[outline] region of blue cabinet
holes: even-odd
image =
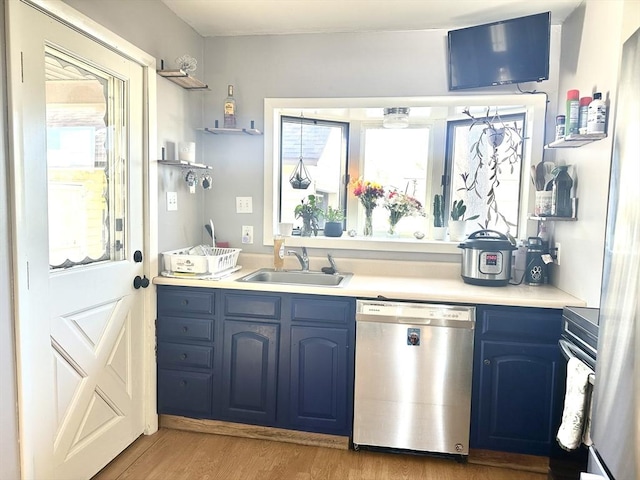
[[[351,432],[355,321],[355,300],[347,297],[303,295],[180,287],[158,286],[158,413],[220,420],[348,436]]]
[[[239,422],[267,425],[273,425],[276,421],[276,405],[279,329],[279,324],[255,323],[229,320],[225,320],[224,325],[221,406],[221,418]]]
[[[477,323],[474,353],[471,447],[476,448],[539,455],[549,455],[559,425],[562,405],[561,399],[562,377],[564,361],[557,345],[561,332],[562,325],[561,310],[509,307],[480,306],[477,311]]]
[[[288,379],[288,428],[336,434],[347,435],[351,433],[352,416],[354,365],[354,333],[355,303],[352,299],[340,298],[299,296],[292,298],[292,310],[290,332],[290,349]]]
[[[216,344],[214,343],[216,322],[215,313],[217,295],[214,291],[194,288],[158,286],[158,317],[156,322],[158,383],[157,400],[159,413],[186,416],[197,418],[210,418],[213,413],[213,388]]]

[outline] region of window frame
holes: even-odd
[[[304,109],[384,108],[390,105],[422,106],[429,107],[437,106],[460,107],[475,105],[524,106],[527,112],[525,129],[528,133],[524,142],[522,172],[529,172],[530,166],[542,160],[544,144],[547,96],[543,94],[503,94],[499,95],[452,95],[421,97],[369,97],[347,98],[264,98],[264,163],[263,246],[273,246],[273,235],[277,230],[278,209],[279,199],[277,194],[280,175],[279,160],[280,116],[283,112],[299,112]],[[460,254],[457,242],[431,240],[431,203],[427,204],[429,230],[423,240],[409,238],[393,239],[377,237],[369,238],[344,236],[336,238],[320,236],[314,237],[291,237],[286,240],[290,247],[304,247],[337,250],[348,250],[445,254]],[[535,225],[527,220],[534,203],[534,192],[530,182],[521,180],[521,199],[519,216],[519,224],[523,225],[521,237],[535,234]],[[356,161],[350,151],[349,174],[351,179],[357,174]],[[352,195],[347,195],[347,203],[352,201]],[[352,129],[352,142],[354,134]]]
[[[285,122],[293,124],[302,122],[305,125],[323,125],[341,129],[342,145],[340,163],[340,175],[338,193],[338,204],[337,208],[347,212],[348,184],[348,177],[350,134],[350,123],[343,120],[332,120],[309,117],[297,117],[289,115],[280,115],[280,142],[278,146],[279,153],[278,157],[280,174],[278,185],[278,209],[277,213],[278,221],[282,221],[282,194],[283,182],[288,180],[288,176],[285,180],[282,175],[283,166],[282,149],[282,138],[283,140],[282,127]],[[311,194],[311,190],[299,190],[302,197],[306,197]],[[324,220],[321,224],[322,228],[318,231],[323,231]],[[325,212],[328,205],[323,205]],[[346,220],[343,224],[343,229],[346,225]],[[308,162],[306,168],[309,168]],[[311,179],[313,183],[313,175]]]

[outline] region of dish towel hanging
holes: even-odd
[[[560,446],[566,450],[573,450],[579,447],[582,441],[585,425],[589,425],[590,403],[591,389],[589,383],[589,375],[593,373],[590,368],[577,358],[574,357],[569,359],[567,366],[567,375],[565,401],[561,424],[556,438]]]

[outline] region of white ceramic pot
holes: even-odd
[[[434,240],[445,240],[447,229],[446,227],[433,227],[433,236]]]
[[[454,221],[450,220],[448,224],[448,228],[449,236],[450,241],[461,241],[465,240],[466,225],[466,221],[460,220]]]

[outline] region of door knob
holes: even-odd
[[[133,281],[133,285],[135,289],[143,288],[147,288],[149,284],[149,280],[146,276],[140,277],[141,276],[136,276]]]

